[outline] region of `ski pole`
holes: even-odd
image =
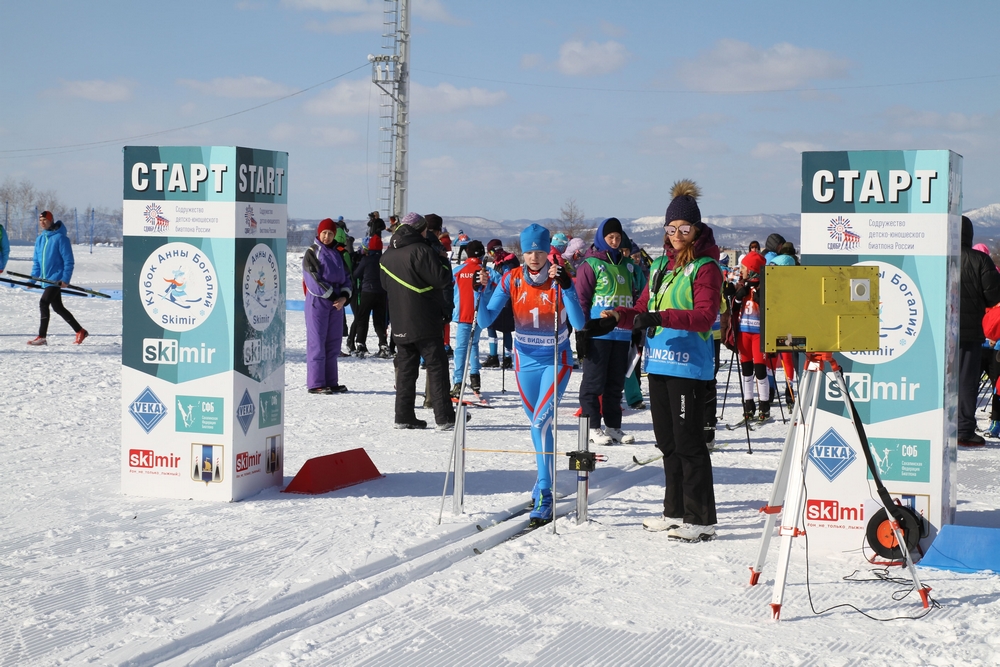
[[[59,282],[19,273],[8,271],[8,274],[16,277],[28,279],[56,286],[60,286],[64,289],[70,289],[96,296],[107,298],[111,299],[110,295],[94,290],[70,284],[67,283],[65,286],[61,286]]]
[[[553,444],[552,467],[552,534],[556,535],[556,511],[557,507],[556,484],[556,459],[558,451],[558,414],[559,354],[559,302],[561,294],[558,282],[553,280],[555,290],[554,313],[554,364],[553,387]]]
[[[0,277],[0,282],[4,282],[13,285],[26,287],[32,289],[46,289],[46,286]],[[90,295],[67,288],[61,288],[64,294],[78,296],[88,298],[90,298]]]
[[[727,377],[726,387],[724,393],[724,398],[721,411],[718,419],[721,420],[724,418],[724,412],[726,405],[728,394],[729,384],[731,377],[733,365],[736,355],[735,349],[732,353],[732,357],[729,362],[728,366],[729,366]]]
[[[738,379],[738,385],[740,390],[741,404],[745,406],[746,400],[742,381],[743,377],[741,368],[741,372]],[[749,424],[747,419],[745,416],[744,420],[749,454],[753,453],[750,441],[750,433]]]

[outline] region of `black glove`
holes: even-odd
[[[559,286],[564,290],[572,287],[572,278],[563,266],[557,266],[557,273],[555,279]]]
[[[661,326],[660,312],[644,312],[637,314],[634,318],[632,328],[635,330],[646,329],[650,327],[654,327]]]
[[[591,337],[589,333],[585,331],[575,331],[576,345],[576,353],[578,359],[586,359],[589,352],[589,345]]]

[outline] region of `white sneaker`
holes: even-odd
[[[605,434],[603,430],[599,428],[591,428],[589,432],[589,445],[594,446],[607,446],[612,444],[612,438]]]
[[[680,526],[669,530],[668,537],[687,542],[694,542],[709,541],[715,539],[715,531],[714,526],[710,525],[706,526],[693,524],[684,523]]]
[[[682,518],[673,518],[661,515],[647,518],[642,523],[644,529],[651,532],[657,532],[679,528],[683,523]]]
[[[625,433],[620,429],[616,429],[611,427],[605,427],[605,435],[610,438],[613,444],[635,444],[635,439],[634,435]]]

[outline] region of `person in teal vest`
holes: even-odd
[[[590,445],[613,445],[635,443],[635,437],[622,431],[622,414],[621,401],[624,388],[632,333],[630,328],[616,328],[608,334],[591,338],[582,357],[583,371],[579,399],[583,414],[590,418]],[[616,218],[607,218],[597,227],[594,241],[577,270],[576,289],[580,305],[589,318],[599,318],[602,311],[619,306],[630,307],[634,303],[635,287],[642,272],[619,251],[624,236],[621,222]],[[603,418],[606,429],[600,428]]]
[[[651,412],[657,447],[664,453],[665,485],[664,510],[661,516],[647,518],[642,525],[649,531],[667,531],[670,538],[691,542],[714,540],[717,520],[711,460],[704,433],[707,381],[714,377],[715,353],[712,329],[720,308],[722,273],[718,262],[720,255],[712,229],[702,222],[697,200],[700,190],[693,181],[683,180],[674,184],[672,201],[665,214],[665,255],[652,264],[649,283],[633,307],[622,306],[601,313],[601,317],[614,317],[620,325],[646,331],[645,369],[648,374]]]

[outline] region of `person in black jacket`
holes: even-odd
[[[370,318],[373,318],[375,331],[378,337],[379,345],[377,356],[381,358],[390,358],[386,331],[387,327],[386,310],[386,293],[381,284],[380,273],[380,263],[383,245],[379,234],[369,238],[367,253],[361,257],[353,272],[354,281],[360,284],[360,296],[358,300],[358,308],[352,326],[356,326],[356,354],[360,359],[369,353],[366,344]]]
[[[387,294],[393,337],[397,347],[395,360],[396,376],[395,427],[404,429],[425,428],[426,422],[415,418],[414,403],[421,356],[425,360],[429,383],[429,391],[438,430],[454,429],[455,413],[449,394],[448,360],[444,350],[443,325],[451,319],[453,307],[452,275],[427,241],[427,224],[423,216],[411,212],[406,215],[390,240],[389,247],[382,255],[380,281]]]
[[[967,216],[962,216],[961,245],[961,270],[958,405],[958,444],[962,446],[983,446],[985,441],[976,431],[975,406],[981,374],[981,350],[985,338],[982,323],[986,308],[1000,304],[1000,274],[989,256],[972,248],[974,231],[972,222]]]

